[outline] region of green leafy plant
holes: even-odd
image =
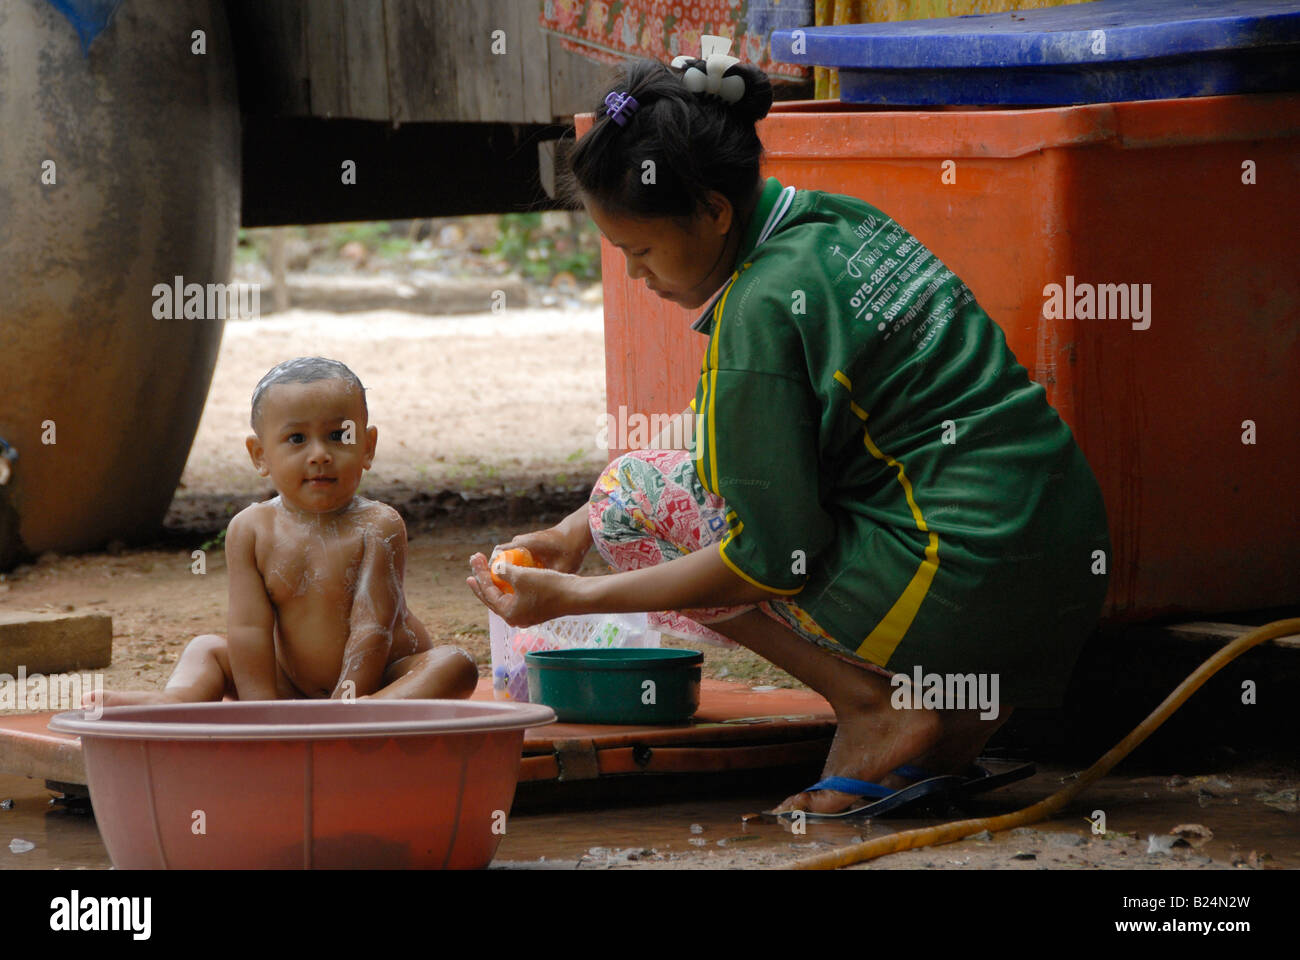
[[[376,250],[389,239],[390,225],[387,221],[364,221],[339,224],[331,228],[329,238],[332,250],[336,255],[347,244],[354,241],[360,243],[368,250]]]
[[[541,213],[512,213],[500,217],[500,237],[492,250],[493,254],[534,281],[549,282],[561,273],[569,273],[580,283],[592,283],[600,280],[600,255],[599,232],[588,218],[580,218],[574,226],[564,230],[545,229]]]
[[[381,258],[390,259],[399,259],[407,255],[414,246],[410,240],[400,235],[390,235],[382,238],[379,242],[377,248],[377,253]]]
[[[270,242],[267,231],[263,230],[241,228],[238,232],[238,237],[235,255],[237,263],[244,264],[267,261]]]

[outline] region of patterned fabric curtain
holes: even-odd
[[[807,80],[807,67],[773,62],[767,44],[772,30],[810,25],[813,21],[813,0],[542,0],[541,28],[562,38],[564,47],[601,62],[616,63],[630,57],[645,57],[667,62],[681,54],[699,56],[701,34],[731,37],[731,54],[759,66],[774,80]]]

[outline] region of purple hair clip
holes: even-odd
[[[607,110],[607,116],[621,127],[625,126],[629,116],[639,108],[638,102],[627,93],[610,92],[604,100]]]

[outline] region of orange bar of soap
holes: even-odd
[[[514,593],[514,589],[508,582],[497,575],[506,565],[510,565],[537,568],[541,566],[527,548],[512,548],[501,551],[492,561],[490,567],[490,573],[493,583],[501,590],[506,593]]]

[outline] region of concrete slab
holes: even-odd
[[[49,731],[47,724],[56,711],[0,717],[0,773],[79,784],[87,782],[79,737]]]
[[[112,621],[109,615],[98,613],[44,612],[13,610],[0,611],[0,674],[16,675],[21,665],[29,676],[36,673],[46,674],[79,671],[108,666],[111,662],[112,646]]]

